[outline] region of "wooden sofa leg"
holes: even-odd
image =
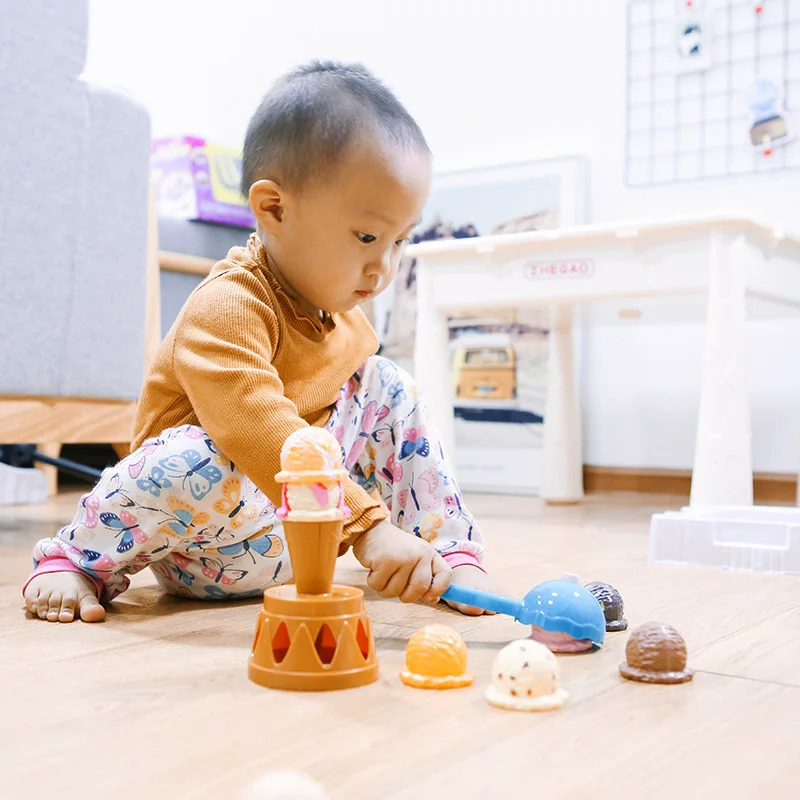
[[[58,491],[58,471],[56,467],[37,463],[36,467],[42,470],[46,478],[48,496],[52,497],[56,495]],[[38,451],[45,455],[55,458],[60,457],[61,443],[40,443],[36,446]]]

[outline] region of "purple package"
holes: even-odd
[[[241,195],[239,186],[241,174],[241,151],[213,144],[201,138],[189,136],[154,139],[151,145],[151,174],[156,195],[157,211],[160,216],[209,222],[251,229],[255,228],[255,220],[249,206]]]

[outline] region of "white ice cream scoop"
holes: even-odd
[[[555,656],[544,644],[528,639],[523,639],[511,643],[501,650],[495,658],[492,671],[492,685],[487,689],[486,697],[490,704],[503,709],[526,711],[544,711],[557,709],[564,705],[568,697],[567,692],[559,687],[560,668]]]

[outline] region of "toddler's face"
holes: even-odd
[[[272,222],[265,245],[283,280],[293,292],[313,307],[331,313],[349,311],[361,302],[383,291],[395,276],[406,240],[421,216],[429,191],[431,172],[430,159],[423,154],[406,152],[396,147],[368,143],[353,147],[335,179],[309,185],[298,195],[286,194],[283,199],[282,218],[278,224]]]

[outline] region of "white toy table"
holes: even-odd
[[[576,307],[585,307],[581,316],[585,323],[605,322],[638,314],[643,308],[664,320],[665,311],[683,322],[700,312],[707,321],[705,360],[691,492],[691,505],[750,505],[753,501],[749,410],[745,376],[745,321],[748,316],[795,314],[800,310],[800,240],[772,226],[741,217],[715,215],[701,218],[592,225],[547,231],[425,242],[409,247],[407,253],[417,259],[417,318],[414,374],[449,451],[454,447],[453,399],[451,392],[447,316],[492,308],[546,305],[551,307],[550,353],[547,402],[545,412],[543,497],[552,502],[577,502],[583,495],[580,413],[574,366],[573,326],[577,324]]]

